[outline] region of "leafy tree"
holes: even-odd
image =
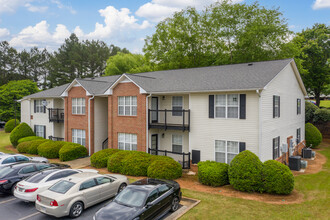
[[[3,121],[7,121],[10,119],[14,118],[15,114],[15,100],[18,100],[25,96],[32,94],[39,91],[39,90],[36,83],[31,81],[32,80],[22,80],[18,81],[11,81],[8,83],[4,85],[0,86],[0,120]],[[16,111],[17,119],[20,119],[20,104],[16,102]]]
[[[19,75],[17,73],[17,61],[16,63],[17,57],[17,53],[16,49],[12,48],[7,41],[3,41],[1,42],[0,43],[0,85],[1,85],[5,84],[11,80],[13,80],[17,79]]]

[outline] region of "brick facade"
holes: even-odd
[[[146,117],[146,94],[140,94],[140,90],[135,84],[131,83],[119,83],[113,90],[113,94],[110,96],[108,96],[108,136],[109,140],[108,144],[108,148],[118,148],[118,133],[124,133],[137,134],[137,151],[146,151]],[[118,116],[118,96],[137,96],[137,116]]]

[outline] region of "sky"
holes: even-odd
[[[10,45],[19,50],[26,49],[36,46],[40,48],[46,48],[52,51],[57,49],[71,33],[75,33],[81,40],[88,39],[101,40],[107,43],[126,48],[135,53],[142,53],[145,38],[152,35],[158,22],[167,17],[171,16],[174,12],[179,11],[189,6],[195,7],[200,10],[218,0],[93,0],[0,0],[0,41],[8,41]],[[287,19],[288,25],[291,31],[299,32],[306,28],[310,28],[316,23],[324,23],[330,26],[330,0],[259,0],[259,4],[269,9],[274,8],[278,8],[283,13],[283,17]],[[249,0],[231,0],[235,3],[246,3],[250,4],[255,1]]]

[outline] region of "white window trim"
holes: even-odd
[[[86,131],[83,129],[72,129],[72,142],[75,143],[85,146],[86,144]],[[83,144],[83,141],[80,142],[82,143],[74,142],[75,139],[77,139],[80,138],[82,140],[84,139],[85,144]],[[81,132],[81,136],[80,137],[76,136],[73,135],[75,135],[79,132],[75,132],[77,133],[74,132],[79,130],[83,131]]]
[[[35,105],[36,110],[35,113],[41,113],[45,114],[44,109],[45,108],[42,104],[43,101],[46,101],[46,99],[36,99],[36,107]]]
[[[301,115],[302,103],[301,99],[299,97],[297,100],[297,109],[299,109],[299,112],[297,112],[297,115]],[[298,107],[298,102],[300,105]],[[298,101],[299,99],[299,102]]]
[[[138,107],[137,105],[138,99],[137,101],[137,96],[118,96],[117,100],[118,108],[118,114],[116,115],[121,116],[137,116]],[[128,106],[130,107],[130,111],[129,115],[126,115],[125,112],[125,107]],[[119,99],[122,97],[124,97],[124,103],[125,104],[121,105],[119,103]],[[132,97],[136,97],[136,105],[133,105],[132,102]],[[125,99],[128,98],[130,99],[130,104],[128,105],[126,105],[126,101]],[[119,107],[122,106],[123,108],[123,114],[120,114]],[[136,107],[136,113],[137,114],[133,115],[133,108],[131,107]]]
[[[124,139],[123,139],[124,141],[120,143],[123,143],[124,145],[124,149],[120,149],[123,150],[125,150],[125,145],[128,144],[129,144],[130,149],[128,150],[132,151],[136,151],[132,149],[132,145],[135,144],[137,147],[137,141],[138,143],[137,137],[138,139],[137,134],[127,133],[118,133],[118,137],[116,138],[118,138],[117,142],[118,140],[118,144],[117,148],[119,149],[119,142],[120,144],[119,138],[120,140],[119,136],[122,134],[124,135]],[[130,141],[128,142],[126,142],[126,138],[125,137],[126,135],[130,135]],[[136,137],[136,143],[135,143],[131,140],[133,140],[132,136],[133,137],[134,134]]]
[[[240,117],[240,94],[236,93],[231,93],[233,94],[229,93],[231,94],[215,94],[214,99],[214,118],[217,119],[239,119]],[[238,107],[238,117],[236,118],[228,118],[228,107]],[[238,97],[238,106],[228,105],[228,95],[237,95]],[[225,99],[226,103],[225,105],[216,105],[216,96],[218,96],[219,95],[225,95]],[[225,107],[225,117],[216,117],[216,107]]]
[[[274,109],[275,113],[275,117],[273,118],[280,118],[280,99],[279,101],[280,97],[279,95],[274,95],[275,97]],[[278,99],[278,104],[276,107],[276,99]],[[278,108],[277,115],[276,114],[276,108]]]
[[[281,154],[280,150],[281,152],[280,145],[281,147],[280,143],[280,139],[279,141],[280,137],[279,139],[280,136],[278,136],[274,138],[273,137],[273,141],[275,139],[277,143],[277,145],[274,145],[277,146],[276,148],[277,150],[275,151],[279,153],[278,154],[276,158],[274,155],[274,160],[275,160],[281,156]],[[274,154],[274,147],[273,145],[272,150]],[[274,144],[274,141],[273,142]]]
[[[72,114],[75,115],[85,115],[86,113],[86,99],[82,97],[83,98],[72,98],[71,100],[72,104],[71,102]],[[82,103],[84,104],[80,105],[77,104],[79,99],[82,99],[83,102]],[[81,110],[81,113],[78,113],[78,108],[82,109]],[[74,111],[74,107],[73,109],[74,105],[76,108],[75,107],[76,111],[75,113]],[[75,105],[73,100],[76,100],[76,104]],[[84,114],[83,112],[84,109]]]
[[[214,149],[213,147],[214,151],[214,161],[216,161],[216,154],[217,152],[222,153],[224,153],[224,152],[218,151],[215,150],[216,148],[216,141],[225,141],[225,158],[225,163],[229,164],[227,163],[228,157],[227,158],[228,153],[228,142],[234,142],[238,143],[238,153],[236,154],[237,156],[240,152],[239,153],[240,148],[240,144],[239,146],[240,141],[235,141],[237,140],[232,141],[232,140],[229,141],[220,139],[216,139],[215,141],[214,139]]]
[[[174,152],[173,149],[173,136],[176,135],[181,136],[182,140],[182,144],[181,147],[182,145],[181,152],[182,154],[184,152],[183,147],[184,149],[184,139],[183,135],[177,134],[172,134],[171,137],[171,148],[172,152]]]
[[[182,111],[184,108],[184,96],[180,95],[173,95],[171,98],[171,108],[172,106],[171,110],[173,110],[173,107],[182,107]],[[173,97],[182,97],[182,106],[174,106],[173,103]],[[173,111],[171,116],[176,117],[176,116],[181,117],[182,117],[182,114],[184,114],[183,111],[181,115],[173,115]]]
[[[44,138],[46,137],[46,134],[44,134],[44,128],[45,130],[44,126],[45,127],[44,125],[35,125],[36,127],[36,132],[35,130],[36,136],[38,136]],[[38,135],[38,132],[40,134],[41,132],[42,136]],[[37,131],[40,129],[41,129],[41,131]]]

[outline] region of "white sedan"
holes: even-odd
[[[73,218],[80,216],[84,209],[85,209],[96,204],[115,196],[119,192],[125,188],[128,184],[128,180],[126,176],[115,174],[108,174],[104,175],[93,173],[79,173],[63,179],[52,186],[47,190],[37,195],[37,199],[35,204],[37,210],[43,213],[57,217],[67,216],[68,215]]]
[[[42,192],[46,190],[61,179],[77,173],[87,172],[98,173],[98,171],[97,170],[89,169],[54,169],[50,170],[46,170],[38,173],[22,181],[18,182],[15,188],[14,192],[14,196],[25,201],[34,202],[36,201],[37,195],[37,194]]]
[[[48,159],[43,157],[28,157],[24,155],[18,154],[3,154],[1,155],[0,156],[0,168],[4,166],[16,163],[23,162],[41,162],[48,163]]]

